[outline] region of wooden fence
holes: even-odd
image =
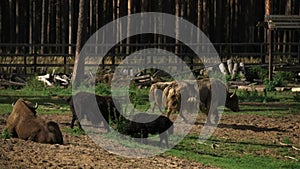
[[[51,68],[55,68],[56,72],[69,73],[71,72],[74,64],[74,58],[75,44],[14,44],[0,43],[0,74],[7,74],[15,73],[20,74],[42,74],[47,72]],[[268,55],[267,50],[267,43],[215,43],[214,46],[222,61],[225,61],[230,58],[238,61],[242,61],[246,64],[257,64],[265,66],[268,61],[266,56]],[[201,66],[203,63],[195,62],[193,58],[195,56],[189,48],[183,44],[132,44],[128,45],[124,44],[119,44],[114,46],[114,47],[107,55],[110,61],[108,62],[103,62],[103,65],[117,66],[119,62],[131,53],[142,49],[151,48],[158,48],[167,50],[174,53],[181,58],[189,58],[188,64],[193,70],[193,67]],[[300,42],[293,43],[272,43],[273,47],[273,62],[276,64],[292,66],[291,64],[297,65],[300,72],[300,69],[300,46]]]

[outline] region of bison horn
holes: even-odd
[[[38,104],[37,102],[33,108],[36,109],[38,108]]]
[[[235,88],[235,89],[231,96],[229,97],[231,98],[236,94],[237,88]]]
[[[14,107],[15,103],[16,102],[12,102],[12,107]]]

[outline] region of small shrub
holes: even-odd
[[[43,82],[39,81],[37,78],[37,76],[33,76],[33,77],[29,79],[26,83],[26,87],[25,85],[24,90],[30,90],[28,91],[33,90],[37,91],[35,90],[41,90],[45,89],[45,84],[44,86]]]
[[[120,116],[118,120],[118,121],[115,126],[115,130],[119,132],[119,133],[123,133],[126,127],[127,129],[128,125],[129,127],[130,121],[125,118],[124,116]]]
[[[298,92],[293,96],[293,100],[297,102],[300,102],[300,92]]]
[[[12,134],[8,132],[8,129],[6,128],[2,131],[1,136],[1,138],[4,139],[10,139],[12,136]]]
[[[85,132],[82,128],[76,127],[72,128],[69,128],[65,129],[65,132],[69,133],[76,136],[83,135],[85,135]]]
[[[259,77],[257,78],[264,80],[262,79],[266,79],[268,75],[268,71],[267,70],[262,68],[261,66],[257,65],[255,66],[254,66],[250,68],[249,69],[248,73],[246,74],[250,74],[252,77]]]
[[[275,87],[285,86],[287,85],[289,81],[291,81],[294,77],[293,73],[289,72],[282,71],[278,71],[273,77],[272,81],[271,81],[267,78],[264,79],[264,83],[266,87],[266,91],[274,91],[275,89]]]
[[[105,95],[103,96],[111,95],[111,89],[109,85],[110,84],[102,83],[98,83],[95,88],[95,92],[100,95]]]
[[[286,137],[286,136],[282,138],[282,142],[286,144],[292,144],[291,139],[290,141],[289,137]]]

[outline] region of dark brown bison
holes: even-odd
[[[109,119],[111,118],[112,121],[116,121],[119,119],[120,115],[119,111],[117,110],[118,104],[115,104],[111,96],[101,96],[86,92],[80,92],[75,95],[70,97],[68,101],[70,105],[70,110],[72,111],[72,115],[71,128],[73,128],[75,121],[78,120],[80,121],[86,117],[86,119],[92,123],[92,124],[97,125],[103,122],[105,128],[109,131]],[[91,100],[95,99],[95,97],[98,105],[99,110],[95,109],[95,108],[92,104]],[[100,110],[101,114],[100,116],[96,113]],[[79,122],[78,123],[80,128],[82,127],[81,126]],[[75,108],[76,105],[76,110]]]
[[[219,97],[219,92],[226,91],[226,97],[225,106],[235,112],[239,112],[239,104],[238,97],[236,94],[236,90],[234,93],[230,93],[228,89],[225,84],[221,81],[217,79],[212,78],[208,79],[209,78],[205,79],[202,79],[197,81],[199,89],[200,99],[200,103],[199,107],[201,111],[208,115],[209,111],[212,106],[213,110],[213,115],[215,115],[215,119],[216,123],[219,119],[219,116],[217,111],[217,107],[222,105],[222,98]],[[212,92],[212,85],[214,85],[216,90]],[[216,99],[212,101],[212,95],[214,95]],[[211,122],[210,116],[208,116],[208,122]]]
[[[7,127],[9,133],[11,133],[13,137],[15,137],[26,140],[30,140],[41,143],[59,144],[63,144],[63,139],[62,134],[57,123],[52,121],[48,122],[41,118],[36,115],[37,103],[36,106],[32,106],[31,102],[23,100],[24,99],[18,99],[16,103],[13,105],[13,109],[11,114],[9,115],[7,119],[7,123],[6,127]]]
[[[160,144],[161,146],[164,139],[167,147],[169,146],[168,141],[168,135],[173,134],[173,123],[168,117],[160,115],[150,114],[144,113],[140,113],[135,115],[134,115],[131,122],[130,122],[129,126],[124,129],[124,134],[129,135],[133,136],[131,137],[136,137],[137,134],[139,138],[145,138],[144,142],[147,142],[148,134],[159,134],[160,140]]]

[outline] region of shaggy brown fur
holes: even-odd
[[[9,132],[15,137],[26,140],[30,140],[41,143],[59,144],[63,144],[63,138],[60,130],[57,123],[51,121],[47,122],[41,118],[36,115],[36,112],[31,103],[22,99],[18,99],[18,100],[14,105],[12,113],[8,116],[7,120],[7,124],[6,126]]]

